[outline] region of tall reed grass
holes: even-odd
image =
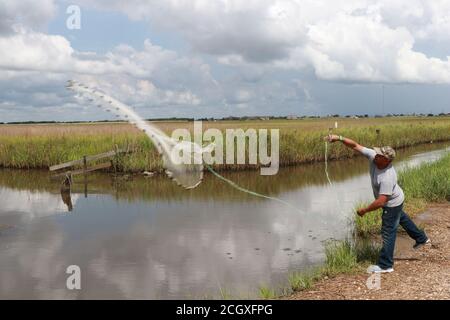
[[[148,138],[133,127],[122,124],[91,124],[89,125],[72,125],[20,126],[0,125],[0,167],[17,168],[46,168],[52,165],[81,158],[84,155],[90,155],[112,150],[117,145],[122,148],[128,146],[137,151],[132,154],[125,156],[120,161],[120,171],[130,172],[147,170],[162,171],[161,158]],[[388,144],[395,148],[405,147],[432,141],[443,141],[450,140],[450,118],[443,117],[432,121],[426,118],[409,118],[392,120],[378,119],[355,121],[336,119],[347,124],[345,128],[336,130],[335,133],[350,137],[364,145],[371,146]],[[319,119],[321,120],[258,122],[252,121],[248,122],[244,121],[230,123],[208,122],[204,129],[215,126],[223,130],[228,126],[232,128],[240,127],[244,128],[280,128],[280,165],[284,166],[324,160],[324,146],[322,138],[328,133],[328,127],[335,119]],[[329,158],[334,159],[350,158],[356,155],[352,151],[337,142],[329,149]],[[169,133],[178,126],[192,127],[191,123],[161,123],[159,126]],[[216,165],[215,169],[236,170],[259,167],[252,165]],[[380,135],[376,134],[376,129],[380,129]]]
[[[399,182],[405,192],[406,196],[410,198],[422,199],[427,202],[435,202],[450,201],[450,153],[439,160],[431,163],[424,164],[418,167],[408,169],[401,172],[399,176]]]

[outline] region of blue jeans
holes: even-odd
[[[418,243],[423,243],[428,239],[425,233],[418,228],[410,218],[403,210],[403,204],[396,207],[383,207],[381,235],[382,233],[383,244],[378,261],[378,264],[382,269],[392,268],[394,263],[393,258],[398,225],[400,224],[410,237]]]

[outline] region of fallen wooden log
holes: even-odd
[[[84,158],[76,160],[51,166],[49,168],[50,171],[55,171],[69,167],[75,166],[78,165],[82,165],[87,162],[99,160],[104,158],[116,156],[116,155],[124,153],[132,153],[133,151],[134,150],[129,150],[117,149],[119,150],[114,150],[99,154],[90,156],[85,156]]]
[[[51,178],[54,179],[58,178],[63,177],[69,174],[73,176],[74,175],[85,174],[83,173],[91,172],[97,170],[109,168],[113,165],[112,164],[111,162],[105,162],[107,163],[103,163],[89,167],[88,167],[85,169],[79,169],[71,171],[67,171],[62,173],[52,175]]]

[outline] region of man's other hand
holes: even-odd
[[[324,140],[330,142],[334,142],[339,141],[339,136],[337,135],[329,134],[331,135],[326,135],[328,136],[324,137]]]
[[[365,215],[366,211],[364,208],[359,209],[357,210],[357,214],[361,217],[363,217]]]

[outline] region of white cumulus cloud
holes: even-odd
[[[429,43],[434,41],[450,44],[450,0],[431,1],[409,0],[388,1],[350,0],[327,1],[323,0],[259,0],[245,1],[233,0],[211,1],[198,0],[108,1],[96,0],[93,5],[99,8],[114,8],[126,13],[131,19],[146,20],[157,27],[173,30],[183,35],[193,48],[199,52],[216,56],[219,63],[234,66],[249,64],[257,64],[300,69],[312,66],[320,79],[377,82],[450,83],[450,63],[448,58],[432,57],[416,49],[416,44],[424,42]]]

